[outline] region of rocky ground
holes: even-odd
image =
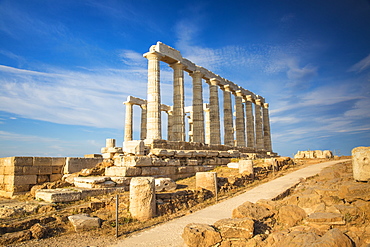
[[[351,161],[343,164],[338,164],[325,169],[317,176],[302,182],[292,191],[290,195],[280,200],[272,201],[263,200],[256,203],[247,202],[233,210],[233,219],[226,219],[216,222],[213,226],[192,224],[187,226],[184,231],[183,237],[188,246],[217,246],[221,247],[238,246],[275,247],[286,246],[294,247],[309,246],[337,246],[350,247],[354,246],[365,247],[370,247],[370,183],[355,182],[352,175],[352,168]]]
[[[89,198],[83,201],[71,203],[48,204],[33,200],[29,197],[19,198],[19,201],[0,199],[0,233],[4,246],[108,246],[117,242],[115,235],[115,195],[105,195],[99,197]],[[185,208],[169,215],[163,215],[146,222],[142,223],[132,220],[128,212],[128,191],[120,195],[120,223],[119,239],[123,238],[130,234],[131,232],[146,228],[164,221],[183,215],[215,202],[211,199],[203,203],[198,204],[192,208]],[[75,233],[67,218],[68,215],[80,213],[87,213],[93,216],[97,216],[103,220],[102,228],[80,233]],[[246,185],[240,177],[236,169],[221,168],[217,170],[219,176],[234,182],[228,186],[225,183],[221,185],[223,191],[220,196],[219,200],[225,199],[233,194],[246,189]],[[247,187],[254,186],[264,181],[269,180],[295,169],[297,169],[303,165],[320,162],[319,160],[310,160],[303,162],[297,161],[295,166],[286,166],[283,170],[272,173],[264,173],[262,169],[259,173],[259,179]],[[180,185],[177,191],[195,188],[195,178],[189,178],[178,182]],[[272,223],[265,222],[261,224],[261,228],[272,232],[272,229],[277,226],[282,227],[278,221],[270,217]],[[260,236],[261,240],[267,237],[266,232],[256,234]],[[11,244],[12,238],[20,240],[28,240],[23,242],[15,242]],[[303,182],[297,189],[312,180]],[[13,232],[9,233],[9,228],[13,227]],[[290,201],[287,205],[296,205]],[[348,214],[345,219],[351,218]],[[221,182],[227,180],[221,178]],[[323,206],[321,202],[317,205]],[[347,168],[346,172],[350,172]],[[274,213],[274,217],[278,214]]]

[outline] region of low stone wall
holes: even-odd
[[[329,159],[334,157],[331,151],[329,150],[323,150],[325,151],[319,150],[315,150],[313,151],[298,151],[297,154],[294,155],[294,158],[298,159],[301,158],[320,158]]]
[[[69,172],[77,168],[80,170],[86,168],[90,168],[102,162],[102,158],[77,158],[55,157],[7,157],[5,158],[0,158],[0,196],[11,197],[17,193],[30,191],[31,187],[37,184],[41,184],[47,182],[51,182],[59,180],[63,175],[63,171],[66,172],[66,167]]]

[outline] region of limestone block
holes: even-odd
[[[56,166],[63,167],[66,163],[66,158],[64,157],[52,157],[52,166]]]
[[[260,221],[261,220],[272,216],[273,212],[269,210],[265,207],[264,206],[247,201],[233,210],[232,214],[232,218],[251,218],[251,219]]]
[[[58,180],[62,179],[63,175],[64,174],[51,174],[50,177],[50,182],[58,181]]]
[[[13,166],[7,166],[3,167],[3,174],[6,175],[14,175],[15,171],[15,167]]]
[[[80,193],[81,193],[81,199],[85,199],[85,198],[99,195],[113,193],[121,193],[128,190],[127,189],[125,186],[121,186],[123,187],[115,187],[97,188],[75,188],[73,189]]]
[[[102,151],[102,158],[105,159],[113,159],[114,155],[114,153],[106,153],[108,152],[104,153]]]
[[[323,158],[325,158],[329,159],[334,157],[332,152],[329,150],[324,150],[323,153]]]
[[[177,184],[170,178],[156,178],[155,181],[155,191],[158,192],[168,191],[175,190],[177,188]]]
[[[30,186],[32,186],[27,184],[21,185],[5,184],[4,186],[4,190],[8,192],[26,192],[30,190]]]
[[[152,166],[166,166],[167,164],[168,163],[160,158],[156,158],[152,157],[151,160]]]
[[[36,184],[37,182],[37,175],[21,175],[19,176],[14,176],[13,179],[13,183],[9,183],[7,184],[21,185],[25,185]]]
[[[177,167],[177,172],[175,173],[180,174],[184,174],[193,173],[194,175],[195,171],[194,166],[179,166],[181,167]]]
[[[37,190],[35,194],[35,199],[38,200],[40,199],[50,203],[61,202],[65,202],[76,201],[81,199],[81,192],[68,189],[40,189],[42,190]]]
[[[229,168],[235,169],[239,169],[239,163],[235,162],[230,162],[232,163],[228,163],[227,166]]]
[[[186,245],[186,246],[193,247],[206,247],[213,246],[218,243],[222,240],[219,232],[217,232],[214,228],[206,224],[192,223],[187,225],[184,229],[182,236]]]
[[[90,189],[95,188],[100,188],[115,187],[116,185],[116,183],[112,181],[105,181],[101,183],[90,183],[78,182],[74,182],[75,187],[80,188],[86,188]]]
[[[133,218],[137,219],[140,221],[144,221],[149,219],[155,216],[156,212],[155,188],[155,183],[154,178],[150,177],[136,177],[132,179],[130,185],[130,205],[129,210]]]
[[[228,153],[230,153],[230,157],[235,158],[239,158],[240,156],[240,152],[237,150],[228,150]]]
[[[198,160],[196,159],[187,159],[187,163],[186,161],[187,165],[192,166],[197,166],[198,164]]]
[[[95,229],[100,228],[102,221],[97,217],[91,217],[86,214],[81,214],[77,215],[73,215],[68,217],[69,220],[72,224],[76,232]]]
[[[210,158],[211,157],[217,157],[218,155],[218,151],[206,151],[206,157]]]
[[[321,212],[317,212],[313,213],[308,216],[308,220],[309,222],[313,222],[317,224],[335,224],[344,225],[345,223],[345,222],[342,215],[337,213]]]
[[[135,167],[147,167],[152,166],[152,161],[151,157],[145,156],[121,156],[123,157],[119,157],[115,158],[115,164],[116,166]]]
[[[144,176],[149,176],[160,175],[160,168],[158,167],[144,167],[140,168],[142,169],[141,175]]]
[[[180,166],[180,160],[176,159],[166,159],[167,163],[167,166]]]
[[[165,156],[166,157],[174,156],[176,152],[177,151],[165,149],[151,149],[150,152],[151,153],[159,157]]]
[[[33,157],[33,166],[51,166],[52,164],[52,158],[50,157]]]
[[[112,166],[114,167],[107,167],[105,170],[105,175],[108,176],[118,176],[129,177],[140,176],[142,171],[141,168],[135,167],[118,167]]]
[[[370,147],[357,147],[352,150],[352,157],[353,175],[354,179],[358,181],[370,181]]]
[[[52,166],[39,166],[38,169],[38,173],[36,174],[43,175],[48,175],[52,174]]]
[[[218,221],[214,223],[214,226],[220,231],[222,238],[242,238],[249,239],[253,237],[254,227],[254,222],[252,219],[246,218],[242,218],[238,219],[223,219]]]
[[[207,151],[199,150],[201,151],[194,151],[193,156],[194,158],[205,157],[207,156]]]
[[[52,166],[52,174],[62,174],[62,166]]]
[[[73,173],[81,171],[82,169],[86,169],[95,167],[95,166],[103,161],[103,158],[80,158],[68,157],[66,160],[66,164],[63,171],[65,175],[66,174]]]
[[[225,151],[219,151],[219,155],[217,156],[222,157],[230,157],[231,155],[229,152]]]
[[[249,176],[250,175],[254,176],[253,161],[251,160],[240,160],[239,163],[239,172],[240,174],[244,174]]]
[[[206,171],[205,167],[203,166],[195,166],[193,167],[194,169],[195,174],[197,172],[202,172]]]
[[[102,158],[102,155],[100,154],[86,154],[85,153],[84,158]]]
[[[131,177],[110,177],[111,180],[117,184],[117,186],[128,186],[130,185]]]
[[[307,216],[305,211],[301,208],[295,205],[284,205],[286,206],[282,206],[279,210],[278,215],[279,222],[283,224],[287,227],[292,227],[302,220]]]
[[[142,155],[144,155],[145,145],[144,147],[144,142],[141,140],[135,140],[131,141],[127,141],[123,143],[123,146],[122,151],[129,154]]]
[[[13,157],[13,165],[16,166],[32,166],[33,164],[34,158],[32,157]]]
[[[93,176],[91,177],[76,177],[74,178],[74,182],[81,183],[95,184],[102,183],[109,180],[111,178],[107,177],[97,176]]]
[[[174,156],[174,157],[181,158],[191,158],[194,152],[195,151],[184,150],[180,150],[182,151],[177,151],[175,155]]]
[[[47,175],[38,175],[37,178],[37,184],[42,184],[46,182],[49,182],[50,180],[49,176]]]
[[[196,189],[206,189],[210,191],[215,195],[217,191],[217,173],[215,172],[197,172],[196,175]]]

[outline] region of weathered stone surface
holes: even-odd
[[[327,224],[345,224],[345,223],[341,214],[336,213],[322,212],[317,212],[310,214],[308,217],[308,221],[311,222]]]
[[[215,195],[217,191],[217,173],[215,172],[197,172],[196,175],[196,189],[206,189],[210,191]]]
[[[352,150],[352,155],[353,175],[354,179],[358,181],[370,181],[370,147],[357,147]]]
[[[89,188],[87,189],[94,188],[100,188],[115,187],[116,185],[116,183],[112,181],[105,181],[101,183],[92,183],[76,182],[74,183],[75,187],[80,188]]]
[[[306,158],[325,158],[327,159],[332,158],[334,157],[331,151],[329,150],[323,150],[325,151],[320,150],[317,150],[313,151],[298,151],[297,154],[296,153],[294,157],[295,159]]]
[[[91,217],[86,214],[82,214],[78,215],[73,215],[68,217],[69,220],[72,224],[76,232],[77,232],[94,229],[99,228],[100,228],[101,224],[101,219],[100,219],[97,217]]]
[[[142,171],[141,168],[135,167],[118,167],[115,166],[111,167],[107,167],[105,170],[105,175],[108,176],[121,176],[126,177],[140,176]]]
[[[339,187],[338,192],[338,197],[344,199],[344,198],[349,202],[356,201],[354,200],[361,199],[366,201],[370,200],[370,185],[367,183],[359,183],[345,182]]]
[[[317,247],[351,247],[353,246],[350,239],[338,229],[335,228],[330,230],[326,233],[318,240],[310,246]]]
[[[272,216],[274,212],[272,212],[266,208],[260,205],[252,203],[247,201],[233,210],[232,214],[232,218],[250,218],[254,220],[261,220]]]
[[[151,157],[145,156],[124,156],[116,158],[115,159],[115,164],[116,166],[133,167],[148,167],[152,166],[152,161]]]
[[[129,186],[130,185],[131,177],[110,177],[111,180],[117,184],[117,186],[121,186],[121,185],[125,186]]]
[[[230,162],[232,163],[228,163],[227,166],[228,168],[239,169],[239,163],[235,162]]]
[[[131,141],[125,141],[123,144],[123,146],[122,151],[129,154],[142,155],[144,155],[144,148],[145,150],[144,142],[140,140],[135,140]]]
[[[222,238],[243,238],[248,239],[253,237],[254,227],[254,222],[252,219],[248,218],[241,218],[237,219],[223,219],[218,221],[214,223],[214,226],[220,231]]]
[[[33,225],[30,229],[33,238],[38,239],[44,238],[47,234],[48,232],[48,228],[38,223],[37,223]]]
[[[153,154],[159,157],[167,157],[174,156],[176,152],[177,151],[172,150],[162,149],[152,149],[150,150],[151,154]]]
[[[177,188],[177,184],[170,178],[156,178],[155,181],[155,191],[157,192],[168,191],[175,190]]]
[[[6,233],[1,236],[0,240],[0,244],[5,246],[5,245],[18,242],[26,241],[31,239],[31,232],[28,230],[23,230],[25,231],[21,231],[10,233]]]
[[[221,238],[220,233],[219,233],[212,227],[206,224],[200,224],[192,223],[187,225],[184,229],[182,236],[186,245],[190,247],[209,247],[214,245],[220,242]]]
[[[48,202],[65,202],[76,201],[81,199],[81,193],[77,191],[75,191],[68,189],[44,189],[36,191],[35,196],[36,200],[40,199],[45,201]]]
[[[103,161],[103,158],[78,158],[68,157],[66,160],[66,165],[65,165],[63,173],[66,174],[78,172],[82,170],[82,169],[91,168],[95,167],[95,166]]]
[[[240,160],[239,163],[239,173],[241,174],[250,175],[254,176],[253,161],[251,160]]]
[[[289,205],[287,206],[283,206],[279,209],[278,214],[278,218],[281,223],[288,227],[290,227],[295,226],[298,222],[302,220],[307,216],[305,211],[301,208],[297,206],[293,205]]]
[[[130,205],[129,210],[133,218],[143,221],[147,220],[155,216],[156,212],[155,189],[155,182],[153,177],[135,177],[131,179],[130,188]]]
[[[109,177],[100,177],[92,176],[90,177],[76,177],[74,178],[74,182],[83,183],[93,184],[97,184],[102,183],[110,179]]]

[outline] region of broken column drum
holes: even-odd
[[[217,173],[215,172],[197,172],[196,175],[196,188],[199,189],[206,189],[210,191],[215,195],[216,195],[217,185]]]
[[[140,221],[144,221],[150,219],[156,215],[156,211],[155,188],[155,179],[152,177],[135,177],[131,179],[130,186],[130,205],[129,210],[133,218],[134,218]]]

